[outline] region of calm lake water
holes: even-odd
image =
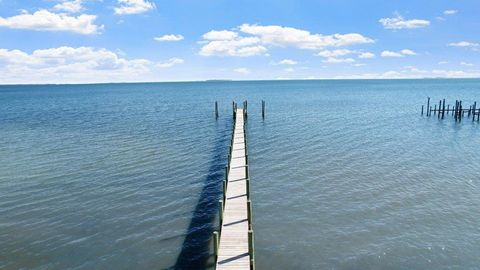
[[[209,267],[210,237],[217,224],[217,200],[220,195],[231,125],[231,102],[249,100],[248,133],[257,269],[479,269],[480,258],[480,125],[470,119],[457,123],[449,116],[442,120],[420,116],[421,106],[429,95],[435,105],[441,97],[452,104],[459,98],[469,105],[476,99],[480,101],[480,80],[353,80],[349,81],[298,81],[220,82],[46,86],[0,86],[0,269],[204,269]],[[261,120],[261,99],[267,100],[266,120]],[[219,101],[220,117],[214,120],[214,101]]]

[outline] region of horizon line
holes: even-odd
[[[169,83],[184,83],[219,82],[251,82],[274,81],[341,81],[343,80],[348,81],[359,80],[357,81],[380,80],[449,80],[480,79],[480,77],[422,77],[420,78],[328,78],[306,79],[244,79],[246,80],[238,79],[216,79],[194,80],[183,80],[161,81],[137,81],[115,82],[89,82],[55,83],[0,83],[0,86],[30,86],[63,85],[91,85],[114,84],[146,84]]]

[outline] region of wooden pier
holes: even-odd
[[[250,185],[248,165],[248,153],[247,148],[245,126],[247,115],[247,104],[245,101],[243,108],[240,110],[234,102],[232,106],[234,123],[231,144],[229,148],[228,164],[226,167],[226,178],[223,183],[223,198],[219,202],[219,212],[220,230],[214,233],[214,253],[216,257],[216,269],[254,269],[254,243],[252,223],[252,205],[250,199]]]

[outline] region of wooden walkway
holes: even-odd
[[[232,148],[229,162],[230,166],[226,170],[228,175],[226,183],[226,190],[224,198],[224,202],[223,219],[221,213],[221,227],[218,246],[216,269],[251,269],[252,254],[253,246],[253,234],[251,230],[251,204],[249,201],[249,194],[248,187],[249,183],[248,176],[248,155],[246,149],[246,144],[243,109],[236,109],[235,126],[233,133]]]

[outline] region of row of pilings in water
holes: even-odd
[[[426,116],[430,117],[432,114],[439,119],[444,119],[446,114],[448,116],[450,112],[455,121],[461,122],[465,115],[469,118],[472,116],[472,122],[476,120],[479,122],[480,120],[480,108],[477,108],[476,100],[472,105],[468,106],[464,105],[461,100],[456,100],[454,104],[450,110],[450,104],[446,105],[445,99],[440,100],[438,104],[438,109],[436,104],[433,106],[430,105],[430,96],[427,100],[426,111]],[[422,105],[421,114],[423,117],[424,113],[424,105]]]
[[[261,111],[262,119],[265,119],[266,103],[263,99],[261,102]],[[219,115],[219,108],[218,103],[219,102],[215,101],[215,118],[218,119]],[[235,114],[237,107],[237,103],[232,101],[232,108],[233,114]],[[244,101],[243,104],[244,109],[245,107],[245,111],[247,111],[248,105],[248,101]]]

